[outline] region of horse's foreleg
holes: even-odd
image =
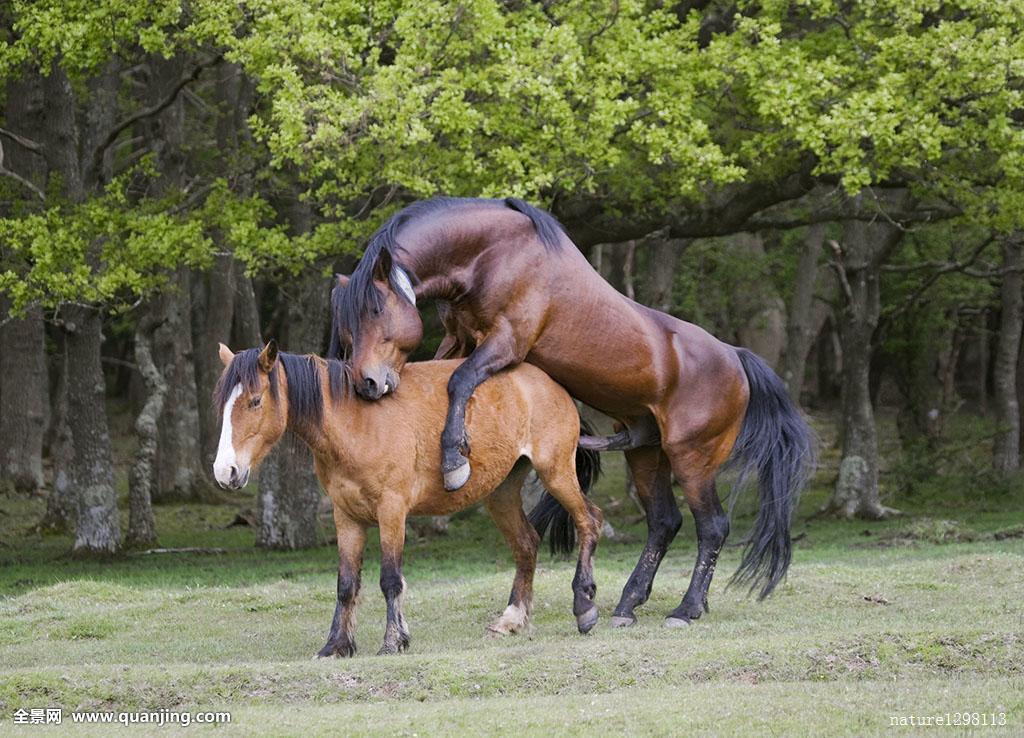
[[[355,654],[356,646],[354,637],[356,601],[360,585],[360,576],[362,557],[366,536],[365,528],[343,516],[335,507],[334,516],[336,525],[339,560],[337,587],[337,603],[327,642],[317,655],[322,658],[331,656],[348,657]]]
[[[407,649],[410,643],[410,635],[402,610],[403,598],[406,586],[402,571],[402,557],[404,546],[406,514],[404,510],[383,513],[378,509],[378,521],[380,529],[381,561],[380,586],[386,600],[387,618],[383,644],[377,655],[398,653]]]
[[[530,466],[521,462],[515,466],[507,479],[484,501],[489,513],[510,546],[516,566],[516,572],[507,607],[498,619],[488,626],[488,631],[498,634],[510,634],[520,632],[527,626],[532,610],[533,582],[539,544],[539,536],[527,519],[522,509],[521,488]]]
[[[454,372],[448,383],[449,406],[445,425],[442,435],[442,466],[445,488],[450,491],[459,490],[468,480],[471,472],[468,459],[469,443],[466,436],[465,421],[466,406],[475,389],[489,377],[512,364],[521,362],[526,353],[518,351],[512,329],[508,323],[500,323]]]
[[[620,600],[613,613],[612,622],[613,627],[629,626],[636,622],[635,608],[643,604],[649,598],[655,576],[668,547],[681,527],[682,517],[672,491],[671,480],[671,469],[668,458],[660,448],[648,447],[627,451],[625,455],[633,476],[639,498],[645,509],[648,528],[648,535],[645,547],[635,568],[624,587]]]

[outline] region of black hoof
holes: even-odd
[[[631,627],[637,623],[637,619],[634,615],[625,616],[613,615],[610,621],[613,628],[620,628]]]
[[[409,643],[406,641],[401,641],[397,643],[384,643],[377,653],[378,656],[385,655],[395,655],[404,652],[408,649]]]
[[[684,627],[700,617],[703,613],[703,607],[700,605],[692,606],[684,603],[668,614],[665,619],[665,627]],[[677,621],[682,624],[669,624],[670,620]]]
[[[348,641],[343,642],[328,642],[317,654],[317,658],[325,658],[334,657],[345,658],[354,656],[356,652],[356,646],[354,642]]]
[[[597,623],[599,616],[598,609],[595,605],[581,615],[577,617],[577,621],[578,629],[581,634],[586,634],[590,632]]]
[[[683,628],[687,627],[692,623],[689,619],[671,616],[668,616],[664,622],[664,627],[672,629]]]

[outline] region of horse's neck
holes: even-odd
[[[280,395],[286,399],[282,410],[286,413],[286,430],[291,432],[309,447],[314,456],[322,453],[327,443],[327,434],[324,426],[329,422],[328,415],[332,409],[332,404],[329,393],[329,382],[325,371],[319,371],[322,395],[324,399],[320,425],[315,427],[311,423],[293,422],[288,405],[288,379],[286,373],[281,371],[284,380],[279,388]]]
[[[470,229],[460,227],[456,216],[448,220],[434,219],[421,224],[415,223],[406,227],[399,236],[400,250],[397,256],[400,263],[416,276],[418,283],[414,288],[418,298],[452,299],[462,294],[465,286],[459,284],[456,277],[462,266],[471,264],[492,242],[488,239],[482,239]]]

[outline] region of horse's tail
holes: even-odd
[[[552,553],[569,553],[575,548],[575,528],[567,511],[549,492],[545,491],[541,498],[528,516],[529,521],[542,538],[547,533]],[[577,478],[581,489],[585,495],[589,494],[601,473],[601,464],[598,452],[577,447],[575,461]],[[580,423],[581,435],[593,435],[593,430],[587,422],[581,419]]]
[[[802,488],[813,473],[816,465],[816,436],[789,396],[781,380],[761,358],[748,350],[739,347],[736,351],[749,383],[750,397],[742,427],[735,444],[730,462],[739,466],[738,489],[752,472],[759,478],[760,505],[753,527],[747,538],[741,563],[731,583],[749,584],[751,590],[760,586],[759,599],[765,598],[785,575],[791,560],[790,523]]]
[[[504,204],[509,208],[526,215],[531,221],[543,245],[550,251],[556,251],[561,247],[564,230],[559,221],[551,214],[519,199],[510,197],[504,199]]]

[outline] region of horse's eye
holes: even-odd
[[[261,405],[261,396],[255,396],[251,401],[249,406],[253,409],[258,409]]]

